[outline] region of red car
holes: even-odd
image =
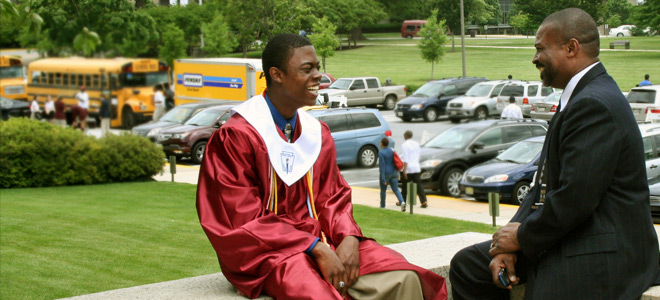
[[[326,73],[322,73],[322,77],[319,89],[325,89],[329,87],[336,79],[331,75]]]
[[[214,131],[224,124],[230,116],[229,110],[235,105],[222,105],[207,108],[196,114],[182,125],[163,130],[158,134],[157,143],[161,144],[163,150],[169,158],[172,154],[178,158],[183,157],[190,157],[193,162],[198,164],[201,163],[206,145],[208,140]]]

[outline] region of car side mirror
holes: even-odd
[[[215,123],[213,127],[215,128],[219,128],[226,123],[226,120],[222,120],[224,121],[219,121]]]
[[[476,153],[476,150],[483,149],[484,147],[485,146],[483,142],[476,142],[470,146],[470,149],[472,153]]]
[[[445,95],[443,93],[439,93],[441,94],[438,94],[437,98],[439,99]]]

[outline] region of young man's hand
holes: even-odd
[[[358,278],[360,273],[359,240],[354,236],[346,236],[337,248],[336,252],[346,271],[346,275],[345,288],[352,286]]]
[[[318,242],[313,249],[312,252],[321,271],[325,279],[343,295],[348,287],[347,282],[348,281],[345,267],[335,252],[328,246],[322,242]],[[343,286],[339,283],[343,281]]]

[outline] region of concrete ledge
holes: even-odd
[[[248,298],[236,294],[236,290],[226,279],[222,273],[216,273],[207,275],[120,289],[73,297],[64,299],[73,300],[125,300],[129,299],[142,300],[244,300]],[[455,253],[467,246],[490,239],[492,235],[483,233],[467,232],[463,233],[389,245],[391,249],[398,251],[412,263],[432,271],[446,278],[449,299],[452,299],[451,286],[448,276],[450,262]],[[660,300],[660,285],[649,289],[640,300]],[[511,298],[513,300],[523,300],[524,286],[519,286],[514,288]],[[264,300],[273,298],[263,295],[255,299]]]

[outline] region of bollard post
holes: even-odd
[[[499,194],[497,193],[492,193],[492,192],[488,194],[489,206],[489,213],[492,217],[493,228],[494,227],[496,226],[496,217],[499,216]]]
[[[416,183],[412,182],[407,182],[407,202],[409,206],[411,215],[413,214],[413,210],[414,206],[416,203],[417,194]]]
[[[173,183],[174,181],[174,174],[176,174],[176,156],[170,156],[169,160],[170,164],[171,180]]]

